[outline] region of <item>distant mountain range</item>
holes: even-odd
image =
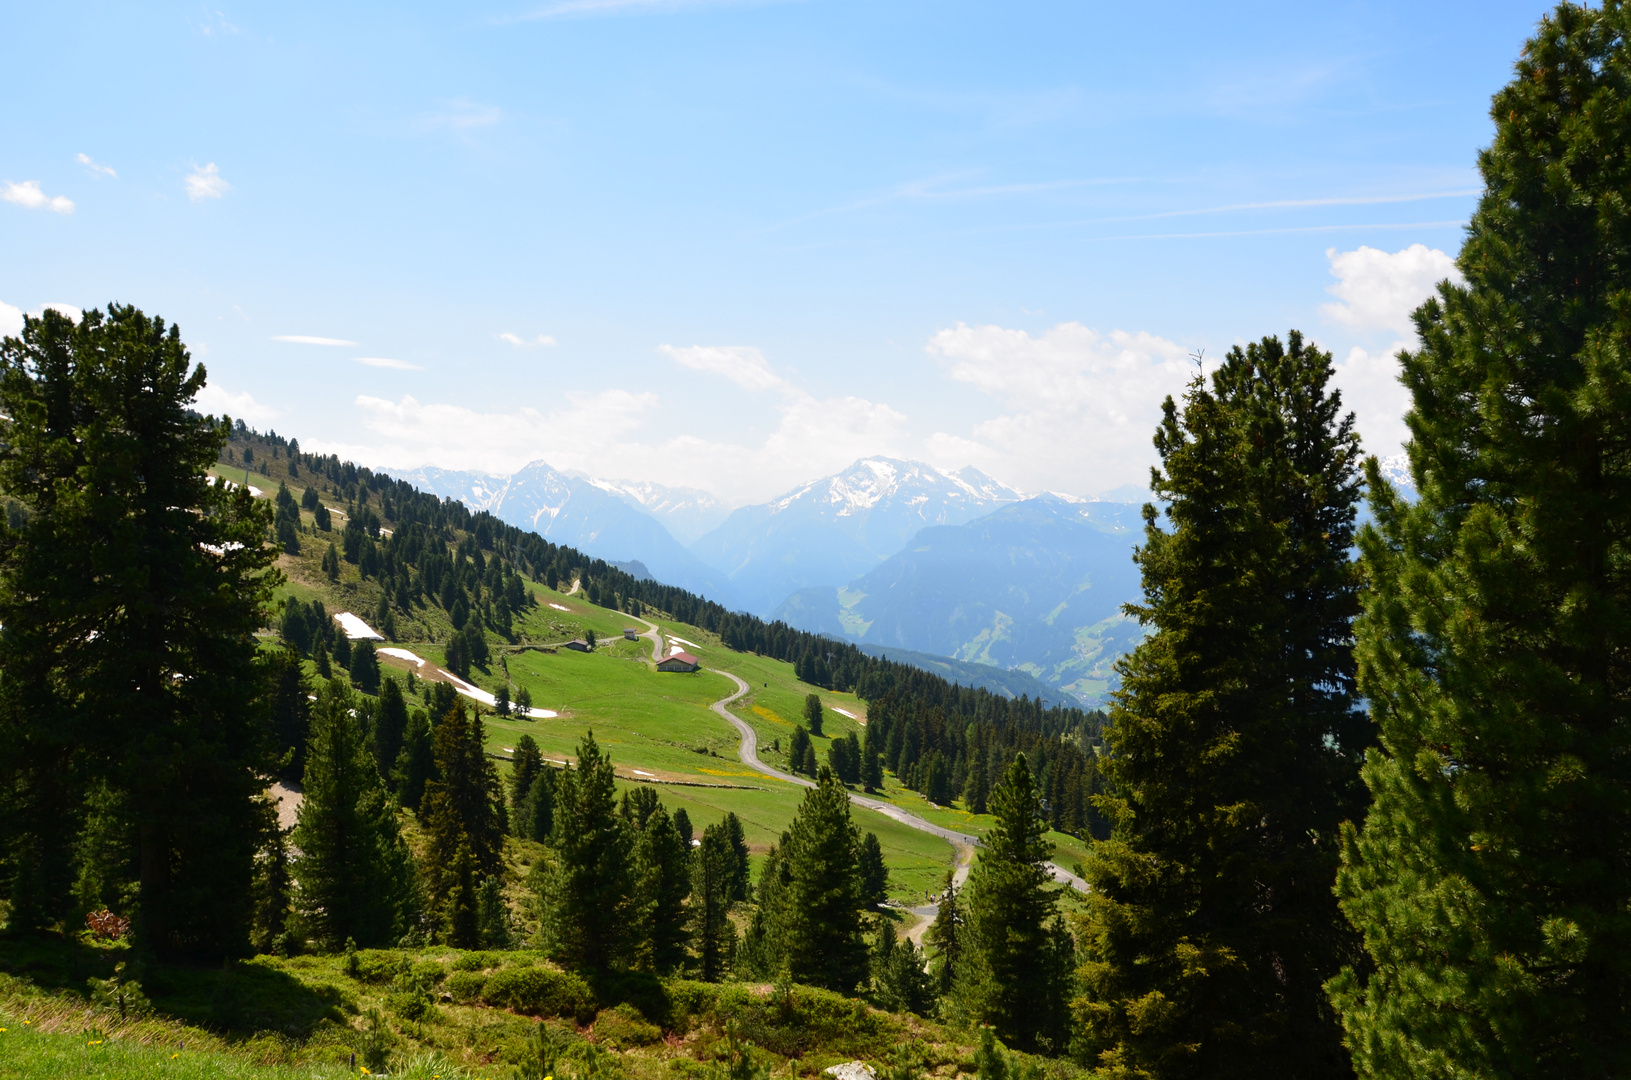
[[[968,685],[983,685],[999,692],[1099,703],[1115,679],[1108,667],[1138,632],[1120,613],[1120,605],[1137,596],[1138,577],[1129,557],[1139,513],[1132,502],[1092,502],[1055,494],[1030,496],[973,468],[944,471],[916,462],[869,456],[832,476],[807,483],[766,503],[730,510],[707,492],[561,472],[538,460],[509,476],[428,468],[399,474],[403,479],[619,565],[636,564],[652,576],[734,607],[879,649]]]
[[[1131,556],[1140,522],[1137,504],[1087,502],[1049,494],[1011,504],[965,524],[922,529],[895,555],[845,587],[814,587],[796,592],[773,613],[792,625],[870,645],[908,649],[1031,674],[1056,694],[1069,694],[1086,703],[1100,704],[1117,683],[1110,664],[1142,635],[1139,627],[1121,613],[1122,605],[1140,597],[1140,578]]]
[[[509,476],[428,468],[393,474],[433,494],[459,499],[474,509],[487,510],[504,521],[611,562],[639,561],[655,579],[693,591],[731,607],[741,606],[725,574],[700,561],[676,537],[664,517],[684,531],[693,531],[712,514],[723,518],[726,508],[709,494],[655,485],[600,481],[558,471],[542,461],[535,461]]]
[[[1024,495],[972,468],[947,473],[920,463],[873,457],[859,460],[841,473],[806,484],[768,503],[737,509],[718,527],[694,543],[691,550],[710,565],[728,574],[732,590],[750,612],[767,615],[793,592],[813,586],[838,586],[874,569],[925,526],[963,524],[1002,505],[1022,499]]]

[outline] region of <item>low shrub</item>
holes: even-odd
[[[465,970],[457,970],[445,980],[444,989],[456,1003],[466,1004],[479,1000],[482,996],[489,977],[479,971]]]
[[[640,1011],[631,1004],[623,1003],[600,1012],[592,1026],[596,1041],[620,1050],[655,1044],[662,1039],[662,1029],[647,1021]]]
[[[405,954],[386,950],[359,950],[355,955],[355,971],[351,976],[361,982],[374,984],[388,982],[397,976],[406,964]]]
[[[482,1000],[489,1004],[529,1015],[570,1017],[580,1024],[587,1024],[596,1015],[595,999],[588,985],[578,976],[540,967],[530,966],[503,969],[489,977],[482,993]]]

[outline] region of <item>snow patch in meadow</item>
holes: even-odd
[[[419,667],[424,667],[425,660],[408,650],[393,647],[378,649],[379,654],[407,661]]]
[[[548,606],[557,610],[566,612],[570,612],[572,609],[554,602],[549,602]]]
[[[831,707],[834,712],[853,720],[859,719],[856,714],[842,708]]]
[[[349,612],[340,612],[333,616],[334,620],[339,623],[349,640],[367,640],[384,641],[383,636],[376,632],[357,616]]]

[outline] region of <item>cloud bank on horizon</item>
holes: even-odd
[[[1150,331],[1098,330],[1067,320],[1038,333],[994,324],[955,323],[934,333],[921,348],[937,362],[942,379],[969,387],[987,403],[986,416],[963,430],[939,428],[934,419],[858,395],[816,396],[776,369],[760,349],[750,346],[657,346],[678,369],[733,384],[778,421],[758,442],[735,441],[705,427],[651,439],[648,423],[664,409],[662,393],[611,388],[570,392],[555,407],[481,410],[404,395],[396,400],[364,394],[356,399],[360,430],[354,440],[302,440],[305,447],[399,470],[428,466],[506,474],[540,458],[561,469],[702,488],[736,503],[761,501],[871,454],[918,459],[948,470],[971,465],[1021,489],[1092,495],[1126,485],[1142,486],[1155,459],[1151,441],[1164,397],[1180,394],[1197,367],[1191,348]],[[1415,342],[1410,314],[1443,281],[1461,282],[1451,256],[1415,243],[1392,253],[1366,246],[1326,252],[1334,281],[1319,314],[1328,324],[1387,339],[1379,349],[1355,345],[1337,360],[1336,382],[1372,453],[1393,454],[1407,436],[1403,421],[1409,397],[1398,383],[1397,353]],[[234,416],[271,416],[246,395],[222,392],[213,400],[234,403]],[[326,345],[354,344],[335,339],[285,334],[277,340]],[[400,361],[358,358],[359,363],[415,370]]]

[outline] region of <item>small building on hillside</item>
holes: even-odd
[[[586,641],[582,639],[575,639],[565,643],[562,647],[571,651],[586,652],[592,651],[592,646]]]
[[[681,651],[673,654],[657,663],[657,670],[667,672],[694,672],[699,669],[700,664],[697,658],[686,652]]]
[[[638,635],[635,629],[629,628],[625,628],[622,632],[623,636],[626,640],[633,641],[637,640]]]

